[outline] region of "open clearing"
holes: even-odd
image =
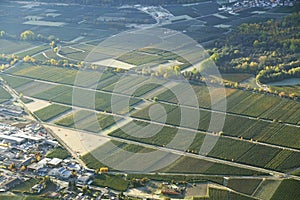
[[[137,66],[127,63],[117,60],[113,59],[104,59],[106,60],[102,60],[92,63],[94,64],[103,66],[107,66],[116,68],[127,69],[127,70],[133,68]]]
[[[27,104],[26,105],[27,108],[32,112],[34,112],[44,108],[51,105],[52,104],[48,102],[50,101],[38,100],[40,99],[34,99],[34,101]],[[27,96],[26,98],[28,98]]]

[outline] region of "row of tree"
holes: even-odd
[[[267,83],[271,82],[280,81],[289,78],[300,78],[300,65],[299,67],[293,68],[289,70],[281,69],[277,67],[267,67],[263,70],[260,71],[256,77],[257,81],[261,83]]]
[[[21,40],[30,41],[37,41],[50,42],[50,44],[51,46],[51,43],[56,44],[59,42],[59,39],[52,35],[48,36],[45,36],[41,34],[37,34],[30,30],[26,30],[24,31],[20,34],[20,38]]]

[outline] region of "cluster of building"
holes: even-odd
[[[8,118],[22,117],[25,113],[23,109],[17,106],[13,105],[3,104],[4,105],[0,105],[0,116],[1,118],[10,119]],[[9,101],[8,103],[10,103]]]
[[[0,190],[5,191],[18,184],[24,180],[23,176],[14,174],[15,170],[24,173],[26,167],[37,161],[37,155],[45,155],[49,150],[58,145],[59,144],[55,141],[48,135],[46,130],[37,123],[32,123],[20,128],[8,124],[0,123],[0,168],[5,172],[10,172],[5,175],[1,174],[0,185]]]
[[[163,186],[161,190],[161,194],[166,195],[182,195],[184,192],[186,188],[185,187],[181,187],[174,184],[170,184],[167,182],[163,182],[162,186],[163,184]]]
[[[241,11],[250,8],[271,8],[279,6],[294,6],[294,0],[229,0],[228,3],[234,3],[232,4],[226,4],[219,8],[220,12],[222,10],[227,11],[230,13],[240,12]]]
[[[170,20],[168,19],[175,17],[169,11],[161,6],[147,6],[135,5],[134,7],[139,10],[150,15],[151,16],[158,22],[156,23],[161,23],[166,20]]]
[[[91,199],[92,197],[83,193],[78,190],[71,190],[70,182],[76,188],[82,188],[85,186],[93,187],[93,190],[97,191],[97,196],[92,199],[111,198],[116,199],[117,193],[113,192],[106,188],[97,187],[91,185],[95,176],[95,173],[93,169],[84,168],[74,159],[70,156],[64,159],[51,156],[47,157],[46,155],[54,149],[57,148],[62,148],[57,141],[50,136],[44,128],[37,123],[32,123],[25,125],[16,125],[16,126],[3,123],[0,123],[0,192],[13,191],[15,187],[32,178],[40,177],[41,180],[47,176],[57,187],[55,190],[48,193],[48,197],[53,197],[61,199]],[[38,182],[36,185],[32,186],[31,191],[36,194],[40,194],[48,186],[43,182]],[[104,173],[108,172],[108,168],[100,168],[100,173]],[[21,128],[17,126],[22,126]]]

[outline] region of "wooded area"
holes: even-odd
[[[221,71],[226,73],[241,72],[251,73],[256,75],[259,82],[264,83],[282,80],[286,78],[295,78],[300,77],[300,62],[299,58],[300,48],[300,12],[286,16],[283,20],[269,20],[265,22],[257,23],[244,23],[235,29],[224,38],[221,39],[216,42],[214,47],[211,51],[211,57],[219,67]]]

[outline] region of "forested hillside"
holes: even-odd
[[[222,72],[245,72],[255,74],[259,82],[264,83],[271,82],[293,77],[300,77],[300,11],[287,16],[283,19],[277,21],[273,20],[269,20],[265,22],[259,23],[243,24],[235,29],[224,38],[217,41],[211,52],[212,54],[212,58],[219,67]]]

